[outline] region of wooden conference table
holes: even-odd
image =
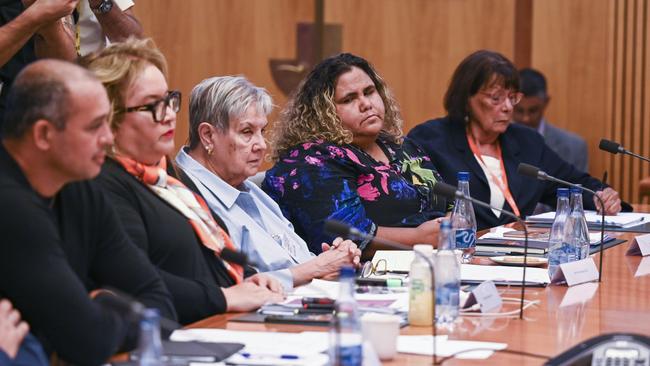
[[[584,302],[569,306],[559,307],[568,289],[566,286],[549,286],[545,288],[526,288],[526,300],[541,300],[540,305],[528,308],[523,319],[487,319],[462,317],[452,333],[439,332],[448,335],[450,339],[474,340],[508,343],[508,350],[524,351],[553,357],[582,341],[601,334],[613,332],[626,332],[650,335],[650,275],[634,277],[643,257],[625,255],[629,242],[639,233],[614,233],[617,237],[629,241],[604,251],[602,282],[597,284],[597,289],[592,297],[583,299]],[[322,330],[326,328],[292,325],[228,322],[235,315],[227,314],[214,316],[193,324],[189,327],[218,328],[233,330],[281,332],[293,332]],[[484,361],[454,359],[447,361],[444,365],[475,364],[493,365],[498,364],[539,365],[543,363],[542,359],[504,353],[496,353]],[[384,365],[431,365],[431,357],[405,354],[398,354],[396,358]],[[412,335],[431,334],[431,327],[409,327],[402,328],[401,334]],[[506,297],[519,297],[520,287],[502,288]],[[576,293],[582,296],[589,295],[588,287],[594,288],[593,284],[584,288],[574,287]],[[503,311],[515,309],[516,305],[507,304]],[[650,266],[650,257],[646,257],[645,267]],[[596,264],[600,259],[595,255]]]

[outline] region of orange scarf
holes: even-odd
[[[225,247],[232,250],[236,250],[229,236],[214,220],[206,203],[203,198],[193,192],[177,179],[168,175],[166,170],[167,164],[165,156],[155,165],[147,165],[123,156],[117,155],[113,158],[122,165],[126,171],[151,188],[158,196],[180,211],[188,219],[190,224],[203,245],[210,249],[220,258],[221,250]],[[242,266],[222,260],[227,272],[236,283],[241,283],[243,279],[243,270]],[[162,194],[161,189],[166,189],[168,194]],[[174,199],[168,197],[170,193]]]

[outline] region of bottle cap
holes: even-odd
[[[572,194],[576,193],[580,193],[581,195],[582,191],[582,188],[580,187],[571,187],[570,189],[570,193]]]
[[[469,181],[469,172],[466,172],[462,171],[457,173],[457,177],[458,181]]]
[[[342,266],[340,272],[340,278],[346,278],[355,277],[355,271],[354,267],[350,266]]]
[[[558,188],[557,191],[557,196],[560,197],[568,197],[569,195],[569,189],[565,188]]]

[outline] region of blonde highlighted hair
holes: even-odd
[[[167,77],[167,61],[152,39],[138,39],[131,37],[125,41],[120,43],[113,43],[104,49],[86,56],[80,60],[80,64],[94,73],[104,86],[107,92],[112,108],[111,128],[116,131],[123,119],[123,114],[119,112],[125,107],[126,93],[147,66],[152,65],[159,69]]]
[[[310,140],[320,139],[337,144],[351,143],[353,139],[352,132],[345,128],[336,112],[334,97],[338,77],[342,74],[349,71],[354,67],[358,67],[366,73],[373,82],[385,106],[384,126],[380,134],[384,138],[397,143],[401,143],[403,134],[402,129],[403,121],[397,103],[383,80],[368,61],[360,57],[347,53],[343,53],[324,60],[315,67],[300,84],[296,92],[281,113],[280,118],[274,125],[270,135],[270,140],[272,148],[271,157],[276,162],[281,155],[294,146]]]

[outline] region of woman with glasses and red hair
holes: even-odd
[[[457,183],[457,172],[462,171],[470,172],[470,192],[472,197],[512,212],[521,217],[530,215],[539,201],[555,207],[557,183],[535,180],[517,174],[517,167],[521,162],[534,165],[551,175],[573,183],[578,183],[597,192],[604,202],[606,214],[617,214],[621,209],[621,201],[617,192],[596,179],[574,168],[551,150],[540,135],[530,128],[511,123],[514,106],[521,100],[518,72],[513,63],[499,53],[486,50],[480,50],[469,55],[461,62],[454,72],[444,99],[444,105],[448,116],[428,121],[411,130],[408,136],[419,144],[435,165],[445,181],[451,184]],[[513,220],[495,210],[475,207],[478,230],[505,224]],[[595,209],[595,200],[586,196],[584,208]]]

